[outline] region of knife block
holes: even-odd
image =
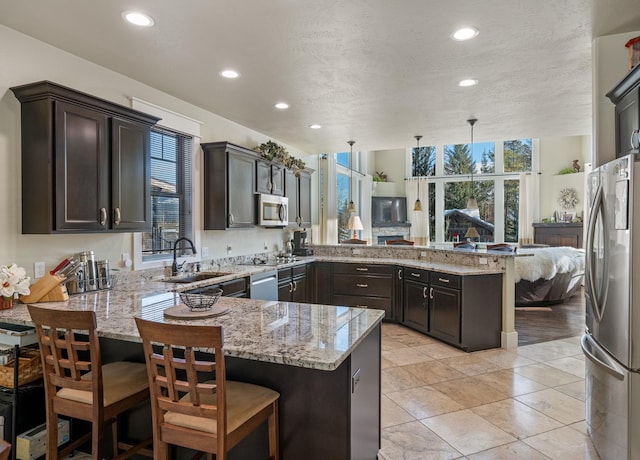
[[[63,301],[68,300],[69,297],[66,288],[63,284],[65,278],[57,275],[46,274],[32,285],[30,287],[30,295],[20,295],[19,298],[22,303],[29,303],[55,301]]]

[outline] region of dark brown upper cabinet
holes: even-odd
[[[47,81],[11,88],[21,105],[22,147],[22,233],[27,234],[121,231],[147,231],[151,226],[150,171],[150,130],[159,118]]]
[[[640,153],[640,66],[637,66],[629,73],[610,91],[606,95],[615,105],[616,158],[629,154],[635,154]]]
[[[286,169],[284,175],[285,179],[284,184],[285,195],[289,201],[289,210],[288,214],[289,218],[289,227],[302,227],[306,228],[311,226],[311,175],[314,170],[308,169],[300,171],[297,176],[293,171]]]
[[[285,170],[284,166],[271,163],[265,160],[258,159],[256,162],[256,191],[259,193],[263,193],[281,196],[284,196],[285,192]]]
[[[307,227],[311,225],[311,175],[314,170],[306,168],[297,175],[281,164],[269,162],[261,157],[258,152],[227,142],[201,143],[204,155],[204,230],[222,230],[232,228],[253,227],[257,226],[257,193],[266,193],[288,197],[289,226],[300,226]]]
[[[257,218],[256,214],[257,202],[255,191],[256,163],[256,154],[250,150],[227,142],[201,143],[204,159],[204,230],[222,230],[230,228],[256,227]]]

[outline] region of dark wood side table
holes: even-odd
[[[578,248],[583,248],[583,223],[533,223],[534,233],[534,243],[539,244],[544,244],[555,247],[560,246],[566,246]]]

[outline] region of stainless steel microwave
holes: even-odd
[[[259,215],[258,221],[259,225],[269,227],[280,227],[288,225],[288,197],[277,196],[268,194],[258,194],[258,207]]]

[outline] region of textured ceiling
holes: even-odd
[[[640,30],[640,11],[635,0],[447,0],[312,0],[120,0],[98,1],[74,0],[0,0],[0,23],[144,83],[310,153],[347,151],[347,140],[354,139],[358,150],[382,150],[413,146],[415,134],[423,134],[422,145],[468,141],[468,117],[479,118],[475,131],[476,140],[581,135],[591,133],[591,44],[594,36]],[[135,29],[122,22],[120,12],[135,8],[148,12],[156,21],[154,28]],[[460,25],[475,25],[481,32],[475,40],[461,43],[450,40],[450,34]],[[241,71],[241,79],[230,81],[219,78],[218,71],[229,66]],[[479,86],[459,89],[457,82],[463,78],[479,79]],[[283,100],[292,106],[286,111],[275,110],[274,103]],[[311,122],[323,125],[321,130],[308,129]]]

